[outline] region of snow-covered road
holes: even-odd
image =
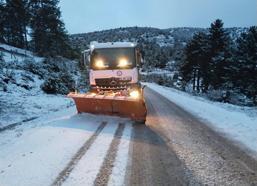
[[[60,177],[62,171],[67,170],[72,171],[64,185],[92,185],[104,161],[110,145],[115,136],[115,132],[118,128],[119,124],[124,126],[120,143],[122,149],[117,148],[118,155],[114,163],[120,171],[114,170],[110,180],[111,183],[123,183],[123,180],[126,168],[126,155],[129,148],[129,141],[131,129],[131,124],[129,120],[112,117],[95,116],[88,114],[74,115],[69,113],[74,113],[74,108],[66,110],[66,116],[53,119],[46,121],[39,119],[27,124],[25,128],[22,126],[17,127],[14,131],[8,131],[0,135],[0,185],[50,185],[56,182],[64,181],[63,178],[68,176],[66,171],[64,177]],[[93,136],[95,137],[88,148],[81,152],[81,149]],[[66,165],[69,165],[73,169],[67,169]],[[79,155],[74,158],[78,152]],[[94,136],[97,131],[98,135]],[[97,130],[101,126],[101,130]]]
[[[217,102],[213,102],[200,97],[190,95],[190,94],[171,88],[160,86],[156,84],[150,83],[146,83],[147,86],[181,107],[192,114],[197,117],[205,123],[212,127],[216,131],[225,135],[232,140],[243,145],[246,149],[247,148],[253,152],[257,159],[257,108],[243,107],[237,106],[230,104]]]
[[[257,162],[246,153],[221,135],[208,127],[208,124],[183,109],[173,102],[186,100],[190,102],[190,96],[185,95],[183,100],[180,96],[184,95],[182,93],[149,85],[152,89],[146,88],[145,95],[148,112],[146,125],[135,124],[128,119],[116,117],[86,114],[77,114],[74,106],[44,115],[32,121],[27,122],[12,129],[0,132],[0,186],[63,185],[67,186],[76,185],[181,185],[257,185]],[[170,95],[177,96],[174,101],[168,99]],[[164,97],[157,93],[163,93]],[[164,91],[174,92],[169,93]]]

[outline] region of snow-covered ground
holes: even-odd
[[[161,69],[155,68],[157,69],[151,69],[151,71],[145,72],[140,72],[141,75],[157,75],[164,76],[172,78],[174,76],[174,72],[169,70]]]
[[[41,86],[44,81],[41,77],[29,71],[27,67],[28,63],[36,63],[40,66],[43,62],[44,58],[39,57],[35,55],[31,52],[4,44],[0,44],[0,51],[3,55],[3,60],[5,67],[0,70],[0,81],[0,90],[0,129],[6,126],[32,118],[38,117],[46,114],[70,107],[74,105],[72,101],[64,96],[60,95],[50,95],[46,94],[41,90]],[[5,88],[1,87],[1,83],[3,83],[4,87]],[[1,79],[2,75],[4,79]]]
[[[123,185],[126,172],[132,128],[131,121],[123,118],[103,116],[99,116],[88,114],[76,114],[76,109],[72,100],[60,95],[49,95],[44,93],[39,86],[45,81],[38,76],[22,68],[14,68],[16,63],[24,63],[24,59],[30,57],[34,59],[36,63],[42,62],[42,58],[35,56],[30,52],[4,45],[0,45],[0,49],[4,47],[4,61],[10,65],[10,69],[4,69],[5,73],[10,73],[10,80],[7,84],[7,91],[0,91],[0,129],[14,123],[31,118],[37,118],[23,125],[14,127],[14,130],[6,130],[1,133],[0,138],[0,186],[5,185],[48,185],[52,184],[83,145],[88,140],[92,137],[104,121],[108,123],[93,142],[86,154],[83,155],[69,175],[63,185],[93,185],[94,182],[102,166],[109,149],[120,123],[124,123],[125,125],[120,141],[110,177],[109,176],[108,185]],[[212,102],[199,97],[196,97],[180,91],[150,83],[146,83],[148,87],[156,91],[203,120],[207,120],[210,125],[220,132],[243,144],[257,153],[257,108],[252,108],[235,106],[227,104]],[[168,74],[172,75],[170,71],[165,71],[156,69],[149,73],[160,74]],[[7,52],[11,50],[15,50],[14,54]]]
[[[174,41],[175,43],[174,37],[170,36],[166,36],[161,34],[161,35],[154,36],[149,38],[150,37],[146,38],[145,35],[142,35],[142,37],[143,37],[149,41],[157,43],[160,47],[167,47],[171,46],[172,48],[174,45]]]
[[[26,71],[22,70],[12,70],[13,75],[12,76],[16,83],[8,83],[7,91],[1,91],[0,94],[0,128],[14,123],[34,117],[38,117],[48,113],[52,112],[72,106],[73,104],[72,100],[64,97],[66,96],[56,95],[50,95],[46,94],[41,90],[40,85],[44,82],[35,75]],[[29,87],[29,90],[19,85],[25,85]],[[27,80],[26,77],[29,77],[30,80]]]
[[[36,62],[40,62],[45,58],[39,57],[35,55],[30,51],[18,48],[8,45],[4,44],[0,44],[0,51],[2,51],[4,55],[3,57],[4,57],[5,62],[12,62],[14,60],[20,62],[27,58],[33,58]]]
[[[126,169],[130,139],[132,128],[129,120],[115,117],[102,116],[98,116],[87,114],[82,114],[78,115],[73,101],[65,96],[61,95],[53,95],[47,94],[42,91],[41,86],[46,80],[39,75],[30,71],[27,67],[28,63],[36,63],[39,68],[43,68],[44,58],[37,57],[32,52],[6,45],[0,44],[0,51],[3,55],[4,68],[0,72],[0,80],[3,80],[0,90],[0,175],[0,186],[24,185],[28,186],[41,185],[51,185],[72,159],[75,154],[79,152],[80,148],[94,135],[99,126],[105,121],[107,124],[100,133],[90,147],[87,153],[79,160],[77,165],[71,173],[65,184],[70,185],[93,185],[99,171],[105,159],[111,143],[115,137],[115,132],[119,128],[120,122],[124,122],[125,127],[121,137],[114,164],[113,171],[109,178],[110,185],[122,185],[124,180]],[[9,128],[13,123],[16,127],[11,130],[4,130]],[[25,120],[21,126],[16,124]],[[78,79],[78,75],[72,74],[76,76]]]
[[[238,142],[257,154],[257,108],[243,107],[233,105],[224,103],[214,102],[205,99],[200,97],[190,95],[190,94],[171,88],[160,86],[156,84],[150,83],[144,83],[149,87],[178,105],[199,118],[203,120],[212,127],[219,132],[224,134],[231,139]]]
[[[81,158],[65,183],[68,185],[92,185],[100,169],[116,130],[120,122],[124,122],[125,128],[118,149],[117,156],[114,163],[114,170],[110,177],[109,182],[113,185],[122,185],[124,180],[130,139],[130,135],[132,128],[129,120],[115,117],[101,116],[97,116],[89,114],[76,114],[75,106],[58,112],[45,115],[33,121],[27,122],[26,125],[19,126],[12,130],[6,131],[0,135],[0,185],[24,185],[28,186],[37,185],[51,185],[55,180],[58,175],[66,166],[87,140],[92,136],[104,120],[107,124],[93,143],[86,154]]]
[[[11,124],[23,121],[32,118],[39,117],[48,113],[55,112],[62,109],[66,109],[69,107],[74,106],[73,101],[68,98],[64,96],[48,95],[41,92],[42,91],[36,92],[21,92],[17,90],[17,92],[5,93],[6,92],[1,93],[0,98],[2,100],[0,104],[1,108],[0,119],[0,128],[7,126]]]

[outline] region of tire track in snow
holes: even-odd
[[[130,166],[130,164],[132,161],[130,158],[132,157],[132,153],[130,150],[130,145],[132,144],[131,140],[131,136],[133,128],[132,127],[134,124],[130,122],[128,123],[126,123],[125,128],[123,132],[122,137],[120,140],[120,142],[115,160],[112,170],[112,172],[110,176],[108,181],[108,185],[117,186],[123,185],[127,185],[126,181]]]
[[[107,122],[102,122],[101,124],[94,133],[83,145],[77,152],[73,157],[71,160],[63,170],[63,171],[60,172],[58,176],[53,183],[52,186],[57,186],[62,185],[63,182],[67,179],[74,168],[82,157],[83,157],[90,147],[94,142],[100,133],[104,128],[107,124]]]
[[[112,172],[112,169],[114,165],[115,159],[117,155],[118,149],[125,126],[125,124],[123,123],[119,123],[118,127],[114,135],[114,137],[109,148],[106,156],[99,172],[94,182],[94,185],[98,186],[101,185],[108,185],[108,181],[110,176]]]
[[[117,129],[121,120],[119,119],[117,120],[113,118],[114,119],[108,120],[108,124],[106,125],[92,145],[88,150],[86,154],[81,158],[75,168],[73,169],[68,178],[62,185],[65,186],[69,186],[74,185],[79,186],[94,185],[94,182],[103,164],[108,151],[115,136],[114,136]]]
[[[28,118],[23,120],[22,121],[11,124],[5,126],[0,128],[0,132],[6,131],[7,130],[11,130],[20,125],[22,125],[26,123],[27,122],[32,121],[38,118],[39,117],[30,117],[32,118]]]

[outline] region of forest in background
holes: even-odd
[[[61,17],[61,12],[59,6],[59,0],[0,0],[0,43],[6,44],[16,47],[32,51],[37,55],[48,58],[53,58],[60,56],[71,59],[75,59],[79,60],[81,51],[87,49],[91,41],[105,42],[116,41],[126,41],[137,42],[142,52],[145,62],[142,69],[144,73],[143,79],[147,81],[153,81],[163,85],[177,88],[200,95],[206,96],[214,100],[244,105],[257,105],[257,31],[256,26],[248,28],[224,28],[222,20],[218,19],[211,24],[210,28],[178,28],[162,29],[147,27],[134,27],[120,28],[81,34],[68,35]],[[49,88],[52,83],[57,86],[63,82],[63,79],[72,79],[63,75],[61,78],[54,76],[46,83]],[[157,69],[172,72],[172,77],[161,74],[153,75],[148,73]],[[3,57],[0,53],[1,67],[4,68]],[[60,59],[46,59],[45,64],[49,61],[60,61]],[[58,90],[50,90],[45,92],[52,93],[58,93]],[[35,66],[32,59],[31,66]],[[33,68],[36,73],[38,67]],[[59,65],[52,62],[51,65]],[[54,70],[51,74],[57,74]]]
[[[241,105],[256,105],[257,86],[257,45],[256,26],[248,28],[224,28],[222,20],[218,19],[210,24],[210,28],[189,28],[191,27],[162,29],[147,27],[136,27],[120,28],[81,34],[70,35],[72,47],[78,50],[82,50],[87,49],[91,41],[105,42],[116,41],[126,41],[137,42],[143,54],[145,62],[142,69],[144,81],[152,81],[162,85],[178,88],[191,93],[207,97],[212,100],[231,103]],[[167,71],[171,72],[173,76],[165,76]],[[159,71],[157,74],[151,73],[157,69]]]
[[[59,0],[0,0],[0,42],[16,47],[33,51],[38,55],[46,57],[62,56],[68,58],[74,58],[78,57],[78,53],[70,47],[69,38],[67,31],[66,31],[64,23],[61,18],[61,12],[59,6]]]

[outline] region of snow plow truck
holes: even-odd
[[[84,58],[89,69],[89,74],[90,90],[86,93],[73,92],[68,94],[68,97],[72,98],[75,102],[78,113],[86,112],[87,113],[109,115],[113,115],[123,117],[127,117],[137,122],[144,123],[146,119],[146,114],[147,112],[144,99],[144,87],[141,85],[140,80],[139,70],[142,60],[141,54],[135,43],[127,42],[114,42],[106,43],[90,42],[90,49],[84,52]]]

